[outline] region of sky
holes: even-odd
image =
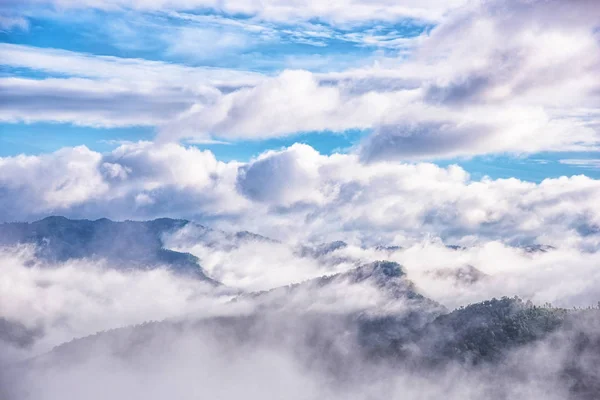
[[[326,5],[306,0],[293,3],[275,0],[265,2],[190,0],[165,1],[99,0],[7,0],[0,5],[0,157],[43,154],[80,145],[105,153],[125,142],[170,141],[210,150],[219,160],[248,162],[266,151],[284,149],[295,143],[306,143],[324,155],[359,152],[366,161],[431,162],[441,166],[459,164],[475,177],[510,178],[539,182],[545,178],[578,175],[600,178],[598,143],[599,102],[598,7],[590,0],[578,0],[568,7],[557,1],[386,1],[357,2],[345,0]]]
[[[147,219],[168,216],[191,219],[224,228],[254,231],[283,240],[347,240],[391,243],[432,236],[467,243],[474,237],[517,243],[570,241],[595,249],[600,216],[595,200],[600,192],[600,8],[595,0],[538,0],[368,1],[341,0],[325,4],[317,1],[177,0],[7,0],[0,5],[0,221],[29,221],[53,214],[79,218]]]

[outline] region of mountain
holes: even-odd
[[[206,275],[197,257],[185,251],[197,245],[201,245],[212,250],[228,252],[249,244],[269,244],[287,248],[294,257],[311,258],[323,265],[331,266],[343,264],[361,266],[361,261],[343,253],[348,246],[347,242],[339,241],[318,244],[290,246],[267,237],[246,231],[236,232],[226,232],[210,228],[187,220],[164,218],[147,221],[114,221],[104,218],[96,220],[73,220],[58,216],[52,216],[30,223],[0,223],[0,247],[22,244],[35,246],[35,256],[41,260],[53,263],[62,262],[73,259],[105,259],[111,267],[123,269],[151,269],[165,266],[174,272],[197,278],[215,284],[219,284]],[[440,270],[433,275],[443,279],[451,278],[462,284],[470,284],[485,278],[484,274],[472,266],[465,266],[455,270]],[[533,245],[522,248],[527,253],[546,252],[553,250],[552,246]],[[403,249],[397,246],[378,246],[373,248],[390,254]],[[455,250],[465,249],[458,246],[446,246]],[[183,251],[174,251],[169,248],[184,249]],[[164,243],[168,237],[172,243]]]
[[[42,327],[37,327],[32,329],[27,327],[18,321],[12,321],[0,316],[0,343],[4,342],[20,347],[27,347],[34,343],[37,338],[41,337],[44,333]]]
[[[199,318],[189,314],[176,320],[166,320],[104,331],[59,345],[46,354],[0,369],[0,397],[19,400],[44,398],[33,390],[38,382],[54,382],[57,376],[67,377],[54,386],[69,393],[70,385],[79,382],[77,372],[88,371],[90,379],[81,383],[84,387],[97,378],[100,382],[115,370],[119,382],[152,384],[154,375],[146,375],[158,370],[156,380],[173,379],[189,370],[193,381],[203,377],[210,384],[210,361],[223,357],[226,367],[241,360],[250,360],[244,374],[256,368],[266,368],[264,373],[270,378],[272,362],[291,357],[294,366],[316,373],[335,388],[352,387],[355,382],[374,381],[386,385],[397,376],[415,377],[415,386],[420,387],[457,373],[458,379],[473,379],[471,387],[485,386],[487,393],[482,398],[498,399],[515,398],[513,389],[524,382],[540,387],[551,385],[561,390],[558,399],[597,400],[600,383],[600,309],[566,310],[549,306],[539,307],[515,297],[494,298],[450,311],[440,304],[424,296],[399,263],[383,260],[365,263],[344,258],[346,243],[338,241],[318,245],[289,247],[291,254],[327,263],[350,261],[348,270],[265,291],[248,293],[230,292],[223,300],[223,307],[206,317]],[[248,244],[262,250],[288,245],[249,232],[227,233],[184,220],[160,219],[149,221],[71,220],[61,217],[51,217],[31,223],[0,224],[0,246],[33,245],[37,258],[53,263],[76,259],[105,259],[114,268],[150,269],[165,266],[176,273],[217,284],[204,274],[198,258],[184,251],[169,251],[170,243],[184,243],[183,250],[198,244],[215,251],[228,251]],[[17,321],[0,317],[0,344],[24,350],[50,333],[51,326],[27,326]],[[424,272],[467,288],[490,277],[470,264],[456,267]],[[528,253],[552,251],[548,245],[522,249]],[[382,247],[379,255],[402,250]],[[197,361],[206,349],[210,349],[208,358]],[[130,370],[141,373],[128,375]]]
[[[488,278],[488,275],[479,270],[471,265],[465,265],[453,268],[444,268],[426,272],[431,276],[442,279],[450,279],[456,284],[466,286],[474,284]]]
[[[298,248],[296,252],[301,257],[307,257],[318,258],[330,254],[335,251],[341,249],[345,248],[349,245],[343,241],[333,241],[335,242],[324,243],[313,246],[307,246],[303,245]]]
[[[272,354],[285,358],[290,357],[304,369],[315,372],[335,387],[346,386],[358,381],[381,379],[385,383],[395,376],[444,377],[457,372],[489,387],[488,399],[510,399],[514,386],[527,381],[535,386],[554,385],[564,392],[564,400],[595,400],[600,390],[600,378],[595,367],[600,364],[600,309],[570,310],[548,307],[539,307],[515,297],[488,300],[451,311],[422,295],[398,263],[386,261],[377,261],[340,273],[266,291],[239,295],[227,305],[232,309],[223,316],[160,321],[110,330],[61,344],[48,353],[12,366],[4,371],[6,382],[11,381],[9,399],[37,398],[26,396],[30,384],[58,373],[65,374],[67,388],[78,370],[94,371],[93,379],[102,379],[112,367],[142,368],[140,374],[125,379],[148,379],[147,371],[158,371],[160,376],[175,367],[175,376],[195,363],[199,349],[210,348],[210,357],[223,357],[228,364],[258,355],[257,362]],[[20,340],[43,332],[25,332],[23,327],[0,320],[0,333],[12,340]],[[352,297],[370,300],[349,308]],[[261,366],[251,361],[252,368]]]
[[[397,317],[402,316],[408,318],[403,322],[406,326],[411,318],[410,325],[422,325],[447,311],[444,306],[420,294],[414,283],[408,278],[401,265],[395,262],[385,261],[377,261],[340,273],[316,278],[294,284],[265,291],[242,294],[235,298],[233,302],[251,300],[254,306],[263,311],[281,310],[286,311],[311,310],[326,313],[344,313],[354,316],[385,314],[393,313]],[[336,308],[338,303],[346,303],[345,298],[352,296],[364,297],[365,301],[361,303],[359,299],[348,308]]]
[[[253,243],[278,244],[283,246],[283,244],[270,238],[247,231],[231,232],[227,232],[207,227],[196,223],[185,221],[186,223],[182,228],[177,230],[175,235],[177,246],[192,247],[199,244],[211,249],[223,251],[230,251],[246,244]]]
[[[567,310],[558,308],[542,307],[536,307],[523,301],[517,297],[513,298],[504,297],[500,299],[494,299],[460,308],[452,312],[438,317],[424,330],[423,338],[420,342],[421,347],[427,347],[431,346],[427,352],[437,360],[458,358],[462,361],[476,363],[484,361],[500,360],[505,352],[511,348],[540,340],[562,326],[569,316]],[[430,338],[441,332],[447,333],[442,341],[431,341]]]
[[[209,343],[230,358],[243,357],[249,351],[269,350],[279,354],[292,354],[305,368],[315,371],[342,386],[384,370],[388,377],[409,373],[419,376],[443,376],[451,371],[462,371],[469,377],[483,377],[492,390],[486,398],[495,399],[510,398],[511,386],[528,380],[535,385],[553,384],[565,391],[564,399],[581,400],[595,400],[600,388],[600,380],[593,366],[600,362],[600,310],[575,311],[533,306],[515,298],[502,298],[485,301],[442,314],[412,332],[405,332],[405,317],[393,313],[385,316],[368,314],[350,315],[317,312],[287,313],[264,311],[243,315],[196,320],[155,322],[103,332],[60,345],[51,352],[19,366],[11,372],[15,377],[25,372],[42,373],[58,366],[72,372],[97,360],[102,364],[108,358],[122,365],[136,365],[134,360],[157,363],[167,354],[177,351],[180,339],[187,346],[202,346]],[[540,355],[545,363],[543,369],[537,363]],[[150,357],[155,351],[163,355],[158,358]]]
[[[351,337],[362,357],[369,360],[378,360],[397,365],[417,365],[421,368],[437,368],[451,362],[458,362],[465,365],[502,364],[512,350],[538,342],[561,330],[567,333],[569,344],[579,343],[579,354],[585,349],[597,353],[600,361],[600,329],[600,309],[576,310],[535,306],[518,298],[496,298],[456,309],[450,312],[440,304],[421,295],[397,263],[380,261],[365,265],[344,273],[313,279],[300,283],[261,292],[241,294],[232,301],[232,305],[244,301],[252,301],[256,306],[251,313],[221,317],[155,322],[103,332],[60,345],[44,359],[75,351],[85,353],[94,347],[93,343],[106,337],[118,344],[121,352],[133,342],[138,349],[155,334],[170,331],[213,332],[226,342],[260,343],[266,340],[288,344],[292,336],[306,342],[293,344],[312,347],[318,355],[332,350],[339,339]],[[341,283],[345,289],[353,285],[369,285],[380,291],[386,299],[403,306],[398,308],[381,309],[379,304],[355,310],[289,307],[298,293],[307,294],[305,306],[315,305],[317,298]],[[589,331],[580,333],[583,326]]]
[[[173,232],[187,225],[189,221],[164,218],[148,221],[129,221],[117,222],[106,219],[90,220],[71,220],[64,217],[53,216],[31,223],[8,223],[0,224],[0,246],[12,246],[20,244],[35,245],[35,257],[48,262],[62,262],[73,259],[105,259],[111,267],[127,269],[151,269],[165,266],[175,272],[217,284],[204,273],[197,258],[191,254],[173,251],[163,247],[163,236]]]

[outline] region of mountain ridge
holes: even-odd
[[[34,255],[44,261],[53,263],[76,259],[105,259],[109,261],[109,266],[118,269],[152,269],[160,267],[166,267],[173,272],[196,278],[216,285],[220,284],[206,275],[197,257],[189,253],[178,252],[165,248],[162,238],[166,233],[175,231],[190,223],[186,220],[163,218],[146,221],[114,221],[104,218],[93,220],[74,220],[59,216],[52,216],[29,223],[0,223],[0,246],[25,245],[35,245]]]

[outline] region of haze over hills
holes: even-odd
[[[600,311],[595,308],[571,310],[522,300],[517,297],[492,298],[454,309],[429,296],[444,298],[436,287],[456,293],[484,291],[501,281],[466,262],[425,263],[426,269],[412,267],[412,251],[422,255],[435,251],[461,258],[477,249],[439,245],[424,249],[391,247],[359,248],[340,241],[323,244],[287,244],[247,232],[227,233],[184,220],[160,219],[149,221],[71,220],[61,217],[49,217],[36,222],[1,224],[0,231],[5,273],[21,285],[43,301],[61,302],[55,314],[16,307],[0,319],[0,347],[8,350],[1,363],[3,396],[8,399],[55,399],[72,396],[94,399],[97,391],[116,398],[131,393],[152,399],[164,398],[174,379],[182,390],[175,394],[180,398],[193,398],[199,387],[206,387],[204,394],[229,396],[230,390],[210,384],[211,368],[225,373],[229,362],[236,380],[263,382],[280,367],[290,376],[277,378],[306,383],[295,390],[300,397],[380,396],[384,387],[416,379],[430,389],[414,398],[433,399],[445,392],[451,398],[463,396],[466,389],[473,397],[526,399],[543,395],[551,399],[595,400],[600,384],[596,366],[600,361]],[[559,248],[507,248],[525,262],[552,256]],[[277,285],[278,280],[259,281],[284,268],[289,284]],[[267,275],[256,274],[259,284],[244,281],[263,262]],[[227,269],[247,271],[237,285]],[[79,288],[68,283],[76,273],[82,274]],[[69,313],[69,307],[78,307],[73,299],[91,305]],[[466,382],[445,387],[442,382],[459,379]],[[90,326],[89,311],[100,319]],[[406,257],[408,268],[393,260]],[[163,308],[173,300],[179,309]],[[290,279],[288,273],[305,268]],[[149,303],[143,312],[138,302]],[[130,315],[126,307],[134,298]],[[387,387],[399,396],[399,388]],[[217,278],[226,278],[226,287]]]
[[[35,246],[35,256],[48,262],[62,262],[73,259],[94,258],[107,260],[112,266],[126,268],[155,268],[159,266],[166,266],[179,273],[194,275],[201,279],[208,280],[198,262],[197,258],[190,254],[176,252],[163,248],[162,236],[185,226],[189,221],[164,218],[143,222],[132,221],[116,222],[107,219],[89,220],[71,220],[57,215],[30,223],[5,223],[0,225],[0,245],[9,246],[27,244]]]
[[[196,275],[199,279],[211,280],[203,269],[198,258],[190,253],[177,251],[166,247],[189,247],[200,244],[210,248],[225,250],[232,250],[249,243],[266,243],[286,245],[269,238],[246,231],[230,233],[213,229],[186,220],[165,218],[146,221],[114,221],[104,218],[96,220],[74,220],[59,216],[50,216],[38,221],[27,223],[0,223],[0,246],[33,245],[35,257],[51,263],[62,262],[74,259],[106,259],[112,267],[140,269],[167,267],[177,273]],[[339,250],[347,249],[348,243],[341,241],[311,245],[301,244],[290,247],[296,256],[321,260],[328,263],[348,263],[358,265],[360,261],[348,256],[341,256]],[[539,245],[533,246],[528,245],[522,248],[527,252],[545,252],[553,249],[552,246]],[[382,246],[374,249],[389,253],[402,250],[399,246]],[[448,249],[465,249],[464,247],[448,245]],[[171,240],[175,234],[177,240]]]
[[[397,290],[399,266],[391,264],[376,264],[344,274],[275,290],[284,292],[275,298],[263,293],[255,295],[262,304],[252,312],[218,317],[155,322],[103,332],[66,343],[41,356],[5,369],[5,379],[11,379],[7,398],[42,399],[68,395],[89,396],[93,399],[132,393],[153,399],[165,396],[165,382],[177,382],[176,395],[191,399],[198,390],[215,396],[232,394],[228,386],[210,385],[211,373],[228,371],[232,380],[247,378],[262,386],[273,379],[306,379],[313,386],[296,388],[292,398],[327,394],[332,399],[335,393],[343,398],[352,394],[359,397],[380,396],[390,383],[405,385],[408,380],[419,380],[423,387],[419,398],[436,398],[444,393],[456,399],[466,390],[475,398],[503,399],[508,398],[524,399],[544,395],[551,399],[594,400],[600,388],[600,378],[594,366],[600,362],[600,309],[570,311],[527,304],[517,298],[494,299],[449,312],[419,294],[403,289],[400,296]],[[319,301],[306,301],[302,309],[297,303],[298,291],[315,300],[340,280],[356,284],[373,280],[384,293],[392,286],[397,305],[410,302],[395,310],[383,310],[379,307],[358,311],[314,307]],[[278,368],[291,368],[293,373],[282,377]],[[269,394],[272,390],[253,388],[254,393]],[[391,395],[406,393],[405,389],[395,388]],[[81,373],[92,374],[89,380],[81,381]],[[459,380],[448,386],[442,383],[449,379]],[[107,372],[108,365],[117,370]]]

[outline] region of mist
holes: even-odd
[[[597,379],[598,356],[577,357],[573,342],[574,332],[598,336],[598,319],[550,336],[543,341],[508,352],[502,363],[473,365],[452,361],[435,366],[423,367],[417,362],[394,363],[394,359],[373,359],[364,354],[351,324],[318,316],[279,314],[262,315],[256,320],[229,320],[176,324],[156,323],[121,329],[75,341],[59,347],[53,353],[39,357],[8,372],[5,377],[12,380],[5,395],[9,399],[56,399],[75,398],[124,400],[131,398],[162,399],[166,398],[193,399],[201,398],[238,399],[284,398],[289,399],[354,399],[393,398],[412,400],[424,400],[444,398],[453,400],[498,399],[537,399],[562,400],[571,398],[568,391],[575,385],[564,376],[566,370],[578,368],[588,372],[588,379]],[[594,399],[593,391],[574,398]],[[445,332],[431,340],[445,341]]]
[[[249,291],[266,290],[325,275],[332,275],[375,260],[390,260],[400,264],[422,293],[452,309],[494,297],[515,295],[538,304],[548,303],[565,308],[595,306],[600,300],[600,252],[583,250],[577,243],[555,247],[546,245],[530,246],[514,246],[501,241],[482,241],[469,246],[447,246],[441,238],[432,237],[406,246],[372,246],[359,242],[355,244],[317,243],[289,243],[267,240],[228,241],[220,235],[215,246],[213,238],[199,237],[197,230],[191,225],[165,237],[166,246],[174,250],[188,252],[198,257],[203,267],[211,277],[227,285]]]
[[[371,399],[385,397],[408,399],[569,399],[574,384],[566,378],[574,369],[594,383],[597,358],[574,358],[577,335],[598,336],[598,319],[593,312],[531,342],[504,351],[500,361],[471,363],[458,359],[437,359],[436,350],[455,339],[453,330],[435,328],[436,319],[452,310],[495,297],[517,296],[538,306],[549,303],[562,308],[590,308],[600,301],[599,254],[574,247],[516,247],[494,241],[468,247],[446,246],[441,239],[429,239],[405,248],[333,243],[286,243],[255,235],[207,230],[191,224],[163,236],[165,248],[195,255],[205,274],[219,285],[180,274],[168,265],[128,268],[99,257],[52,261],[39,258],[34,245],[5,246],[0,252],[1,271],[0,315],[5,323],[1,340],[2,393],[7,399],[144,398],[207,398]],[[370,263],[386,260],[400,275],[370,276]],[[400,350],[395,348],[397,339],[403,343]]]

